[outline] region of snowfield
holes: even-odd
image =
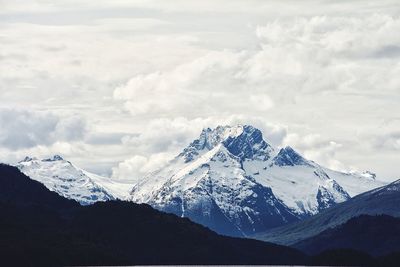
[[[132,184],[119,182],[115,181],[110,178],[103,177],[83,170],[68,161],[57,155],[56,155],[48,159],[41,159],[27,157],[16,166],[23,172],[23,173],[31,178],[44,184],[49,190],[54,191],[63,196],[70,199],[73,199],[84,205],[92,204],[98,201],[104,201],[118,199],[125,199],[132,187]]]

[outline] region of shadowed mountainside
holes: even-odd
[[[316,254],[328,250],[343,248],[361,251],[374,256],[380,256],[395,252],[400,250],[400,219],[385,215],[374,216],[362,215],[363,216],[353,218],[344,224],[324,231],[317,235],[295,244],[292,246],[311,254]]]

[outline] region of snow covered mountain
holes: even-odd
[[[289,147],[276,150],[263,139],[261,131],[249,125],[221,126],[214,129],[204,129],[199,138],[195,140],[163,168],[147,175],[133,187],[130,199],[135,202],[149,204],[158,209],[192,219],[222,234],[244,236],[262,231],[307,217],[348,199],[353,196],[385,184],[368,175],[350,174],[332,171],[306,159]]]
[[[299,222],[273,229],[268,230],[265,232],[254,235],[254,238],[269,242],[286,245],[293,245],[322,234],[325,231],[329,230],[333,232],[352,218],[356,218],[362,215],[368,215],[372,216],[381,215],[387,215],[400,218],[400,208],[398,204],[400,201],[400,179],[387,185],[368,191],[356,196],[349,200],[323,212]],[[378,235],[381,233],[374,228],[373,232]],[[376,239],[372,238],[372,242],[377,243]],[[328,233],[325,238],[330,237]],[[357,231],[361,233],[366,231]]]
[[[97,175],[83,170],[64,159],[60,155],[56,155],[51,158],[39,160],[40,159],[27,157],[18,163],[17,167],[26,175],[32,179],[43,183],[49,190],[57,192],[60,195],[67,198],[76,200],[80,203],[84,205],[92,204],[98,201],[104,201],[118,199],[125,199],[133,185],[131,184],[119,183],[108,178]]]

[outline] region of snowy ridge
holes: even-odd
[[[161,210],[188,217],[221,233],[235,235],[247,235],[313,215],[336,204],[347,200],[352,196],[386,184],[366,175],[348,174],[332,171],[304,158],[289,146],[278,151],[271,146],[263,139],[261,131],[249,125],[239,125],[237,126],[219,126],[214,129],[204,129],[197,140],[195,140],[163,168],[144,177],[132,190],[130,199],[136,202],[149,204]]]
[[[51,158],[39,160],[40,159],[26,157],[24,160],[19,162],[17,166],[23,173],[32,179],[41,182],[50,190],[56,192],[62,196],[71,199],[73,199],[84,205],[92,204],[98,201],[103,201],[126,198],[132,185],[130,184],[119,183],[114,181],[109,178],[103,177],[83,170],[64,159],[60,155],[56,155]]]
[[[246,175],[237,157],[233,155],[222,145],[218,144],[212,149],[197,157],[196,161],[186,164],[184,159],[175,159],[171,164],[175,166],[180,165],[181,169],[171,176],[163,183],[159,183],[160,176],[166,172],[159,172],[156,177],[152,174],[144,178],[141,183],[132,190],[132,201],[139,202],[145,202],[161,210],[174,213],[180,216],[186,216],[197,222],[207,225],[221,233],[226,234],[243,236],[260,228],[267,228],[298,220],[297,216],[289,211],[287,207],[274,196],[269,188],[265,188]],[[143,188],[147,189],[153,185],[151,194],[143,194]],[[152,183],[153,178],[158,183]],[[170,173],[167,168],[166,173]]]
[[[348,192],[351,197],[353,197],[367,191],[383,186],[387,185],[389,183],[376,179],[376,175],[368,171],[361,173],[351,172],[353,173],[344,173],[332,170],[325,168],[322,169],[331,177],[341,185],[342,185],[344,189]]]

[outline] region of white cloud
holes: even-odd
[[[143,129],[139,135],[135,136],[126,136],[122,138],[122,141],[125,146],[133,147],[136,151],[140,151],[143,153],[159,153],[165,151],[175,151],[187,145],[202,129],[208,120],[199,118],[193,120],[189,120],[180,116],[179,118],[169,119],[154,119],[148,122],[147,127]]]
[[[373,141],[372,141],[375,148],[381,150],[387,150],[400,151],[400,131],[393,131],[395,132],[383,133],[374,137]]]
[[[308,159],[312,160],[322,165],[335,170],[344,171],[349,171],[353,169],[338,160],[337,159],[337,152],[344,147],[343,145],[334,141],[325,138],[318,134],[310,134],[302,136],[292,133],[287,135],[283,142],[284,145],[292,146],[301,153]]]
[[[81,118],[76,116],[63,118],[49,112],[40,112],[33,110],[9,108],[2,108],[0,111],[0,144],[4,147],[11,149],[29,148],[39,145],[51,145],[58,141],[72,141],[84,139],[83,138],[86,132],[86,122]]]
[[[184,63],[169,71],[159,71],[134,76],[124,85],[118,87],[114,92],[114,98],[123,102],[126,108],[134,115],[152,115],[166,113],[170,116],[186,116],[191,117],[220,114],[224,112],[228,114],[240,110],[247,114],[255,114],[268,111],[277,103],[282,104],[292,103],[303,97],[314,97],[309,94],[316,94],[316,100],[323,97],[325,92],[339,92],[343,94],[364,94],[378,91],[378,87],[385,83],[385,92],[388,96],[396,94],[400,85],[400,66],[395,58],[377,57],[377,52],[400,44],[400,38],[390,33],[400,30],[400,20],[387,15],[376,15],[365,18],[327,17],[304,18],[281,22],[277,20],[257,29],[257,35],[260,39],[260,49],[256,51],[228,51],[210,52],[206,55]],[[393,62],[388,73],[388,61]],[[390,83],[385,82],[390,75]]]
[[[148,157],[143,156],[139,155],[136,155],[119,163],[118,166],[112,169],[112,178],[120,180],[127,180],[132,182],[136,182],[149,172],[156,170],[161,167],[168,162],[171,158],[171,154],[161,153],[157,153],[159,154],[154,154]]]
[[[114,99],[123,101],[127,110],[128,110],[134,115],[153,115],[162,113],[166,113],[170,116],[183,116],[194,117],[218,114],[222,111],[229,114],[239,109],[247,109],[251,104],[251,109],[257,111],[265,111],[269,109],[273,106],[273,102],[269,97],[266,92],[260,92],[255,95],[247,93],[249,88],[257,92],[257,88],[251,88],[252,84],[247,83],[240,76],[240,66],[243,62],[244,57],[244,53],[236,53],[228,51],[212,52],[191,62],[183,64],[167,72],[155,72],[143,75],[138,75],[129,80],[127,84],[116,88],[114,92]]]
[[[253,124],[263,130],[267,140],[279,147],[286,142],[313,159],[334,168],[345,169],[349,166],[369,169],[385,176],[400,175],[392,166],[398,159],[398,124],[393,122],[399,114],[400,80],[400,36],[395,34],[400,30],[400,8],[396,0],[368,1],[258,1],[189,1],[173,0],[166,3],[158,1],[53,1],[1,1],[0,24],[0,106],[28,107],[41,112],[30,115],[15,114],[15,123],[4,117],[9,130],[0,130],[0,160],[16,159],[25,153],[36,154],[56,153],[60,150],[83,167],[102,173],[111,173],[111,167],[138,155],[149,161],[152,155],[173,156],[198,135],[202,127],[213,127],[217,124]],[[24,122],[20,116],[29,118]],[[87,118],[87,123],[78,118]]]
[[[148,155],[155,153],[168,152],[176,155],[178,153],[191,142],[199,136],[202,130],[207,127],[216,127],[219,125],[232,125],[245,124],[252,125],[258,128],[265,134],[264,138],[274,146],[280,146],[287,134],[287,129],[285,126],[273,124],[260,117],[250,117],[242,115],[231,115],[229,116],[209,116],[211,117],[189,119],[181,117],[170,119],[165,118],[161,119],[154,119],[148,122],[146,128],[144,128],[140,134],[131,136],[131,135],[123,136],[122,141],[123,145],[143,154]]]
[[[146,157],[137,155],[118,164],[118,167],[114,168],[113,169],[113,173],[112,177],[116,179],[123,180],[129,180],[133,181],[140,178],[145,172],[145,170],[144,166],[147,164],[148,160]]]
[[[78,116],[71,116],[66,118],[60,119],[55,128],[53,134],[52,132],[53,139],[58,140],[82,140],[85,136],[88,130],[87,122],[82,118]]]

